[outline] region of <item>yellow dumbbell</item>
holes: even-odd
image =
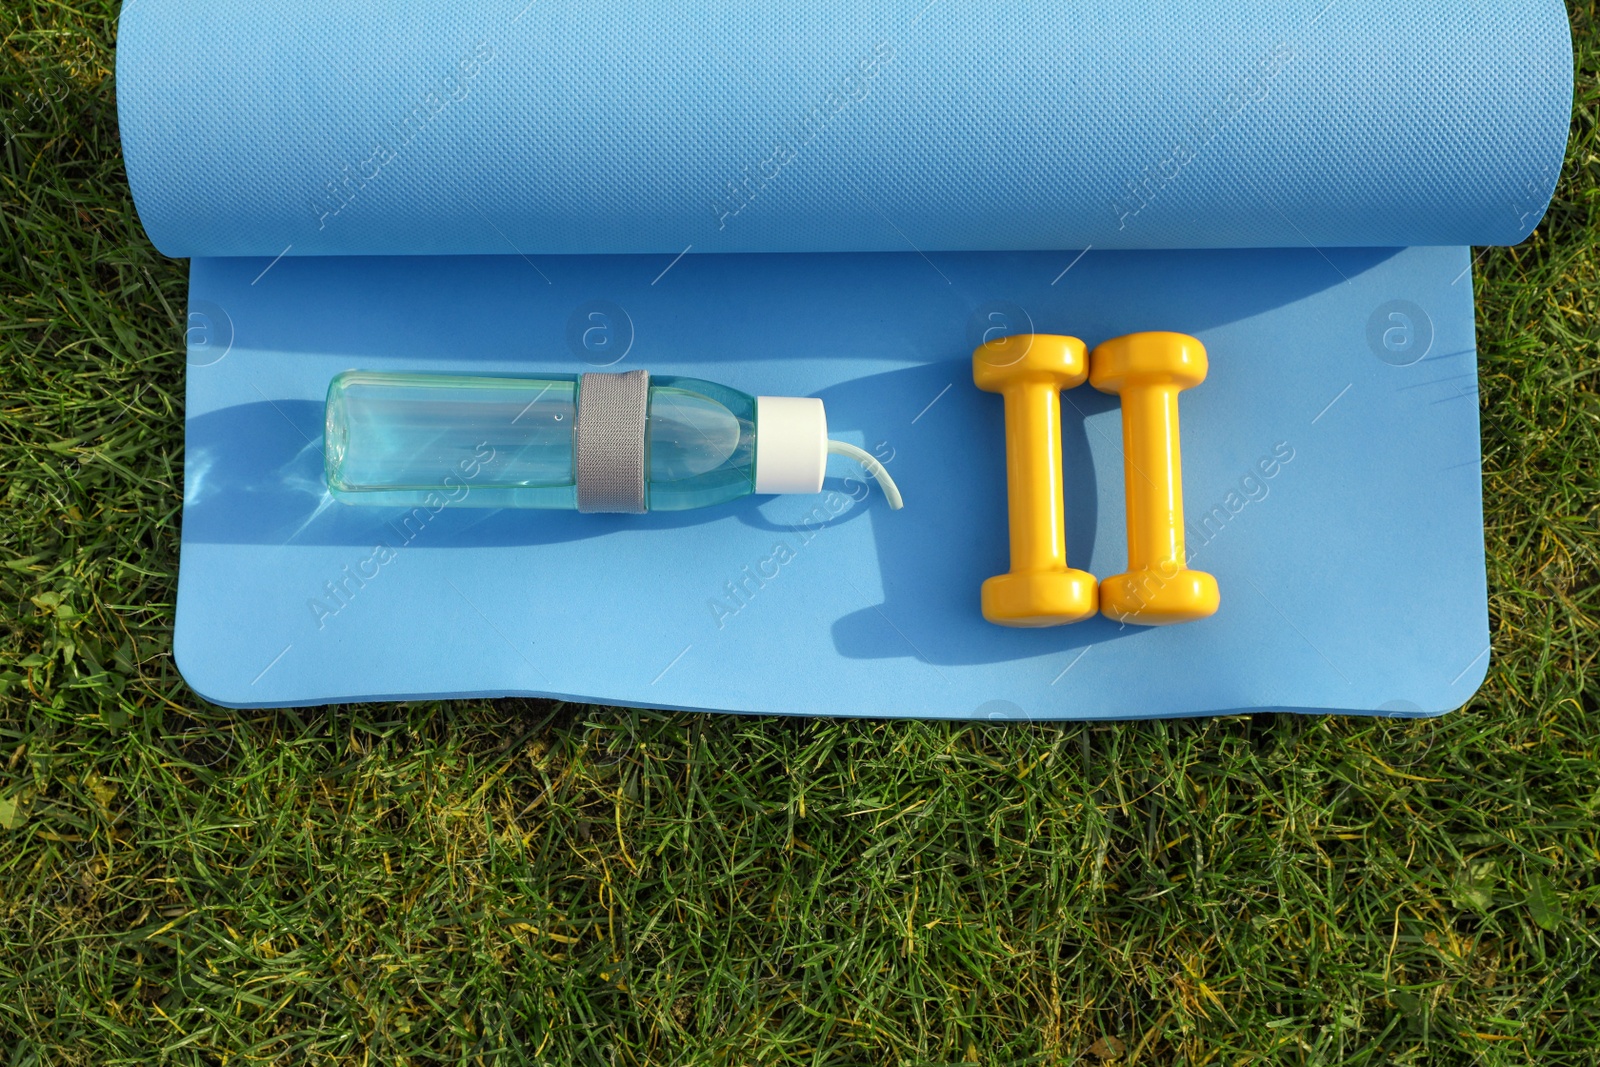
[[[1100,592],[1101,611],[1110,618],[1139,625],[1165,625],[1205,618],[1217,612],[1220,592],[1212,574],[1187,569],[1182,501],[1178,393],[1204,380],[1209,365],[1203,344],[1191,336],[1167,332],[1142,332],[1110,340],[1096,347],[1091,357],[1090,383],[1099,391],[1121,395],[1128,546],[1128,572],[1103,580]]]
[[[986,343],[973,352],[973,377],[978,388],[1004,396],[1011,570],[986,580],[981,589],[982,614],[991,622],[1012,627],[1044,627],[1077,622],[1097,612],[1097,587],[1093,575],[1069,568],[1066,561],[1059,392],[1082,383],[1086,377],[1086,356],[1084,342],[1072,337],[1032,334],[1008,337]]]

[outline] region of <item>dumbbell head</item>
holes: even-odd
[[[1171,385],[1181,389],[1192,387],[1205,379],[1208,368],[1206,351],[1202,343],[1191,336],[1169,332],[1141,332],[1105,341],[1094,349],[1089,381],[1097,390],[1108,393],[1119,393],[1128,385]]]
[[[989,341],[975,349],[973,355],[973,377],[978,388],[991,392],[1002,392],[1011,384],[1025,381],[1050,382],[1060,391],[1082,384],[1087,376],[1087,354],[1085,344],[1076,337],[1042,334],[1021,334]]]
[[[1116,621],[1135,625],[1158,626],[1177,624],[1206,618],[1216,613],[1221,602],[1217,580],[1209,573],[1191,570],[1174,562],[1164,562],[1107,578],[1100,585],[1100,608],[1106,616]]]
[[[1017,628],[1043,628],[1079,622],[1096,614],[1099,609],[1098,584],[1091,574],[1063,566],[1051,571],[1012,572],[989,578],[982,584],[980,596],[981,611],[985,619],[999,625]]]

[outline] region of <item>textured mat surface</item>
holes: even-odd
[[[207,698],[238,705],[488,693],[556,694],[591,701],[765,712],[1054,718],[1172,715],[1263,708],[1433,714],[1463,704],[1485,673],[1488,655],[1472,305],[1464,249],[1091,253],[1081,259],[1047,253],[689,256],[661,275],[670,257],[578,257],[542,261],[542,275],[520,257],[285,258],[194,263],[184,511],[176,652],[184,676]],[[321,481],[322,396],[332,375],[350,367],[494,372],[589,370],[600,364],[700,376],[748,391],[823,397],[833,434],[884,455],[908,502],[895,513],[841,461],[818,497],[757,497],[702,511],[636,516],[504,511],[356,508],[331,502]],[[999,629],[978,615],[978,584],[1007,566],[1001,400],[971,386],[969,350],[982,330],[1032,328],[1096,341],[1141,327],[1194,332],[1210,347],[1211,377],[1181,399],[1190,560],[1219,578],[1223,607],[1205,623],[1160,629],[1123,628],[1102,618],[1041,632]],[[1069,558],[1099,576],[1118,572],[1126,559],[1119,414],[1114,399],[1084,387],[1063,394]],[[582,346],[593,312],[605,316],[605,344]]]
[[[1220,5],[1213,0],[966,3],[955,0],[799,0],[781,5],[605,0],[419,0],[401,5],[370,0],[135,0],[121,18],[117,72],[121,135],[140,214],[155,244],[169,255],[700,252],[752,251],[1374,246],[1516,243],[1534,228],[1552,192],[1568,131],[1572,76],[1569,26],[1560,0],[1296,0]]]

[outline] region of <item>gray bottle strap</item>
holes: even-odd
[[[644,369],[622,373],[587,373],[580,376],[574,433],[574,458],[578,512],[645,513],[645,425],[648,405],[649,375]]]

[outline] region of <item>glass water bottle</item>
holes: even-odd
[[[346,371],[332,379],[326,400],[325,473],[331,494],[343,503],[394,506],[467,506],[629,511],[675,511],[714,505],[753,493],[820,492],[828,453],[851,455],[879,480],[894,508],[900,499],[882,466],[869,454],[844,442],[829,441],[822,401],[812,398],[756,397],[701,379],[632,372],[621,407],[632,389],[643,442],[629,441],[625,409],[618,424],[616,404],[584,403],[583,388],[615,394],[626,376],[587,374],[527,378]],[[579,481],[619,473],[595,469],[595,454],[638,481],[637,500],[618,506],[584,508]],[[579,418],[594,420],[587,436],[579,433]],[[594,429],[607,422],[596,446]]]

